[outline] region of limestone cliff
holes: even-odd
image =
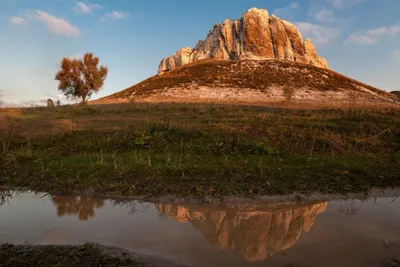
[[[327,206],[326,202],[319,203],[289,206],[267,210],[263,209],[210,208],[208,209],[201,205],[158,204],[157,207],[160,213],[170,216],[177,221],[182,223],[189,222],[197,229],[203,232],[205,238],[210,242],[217,245],[222,249],[227,249],[236,251],[242,254],[245,259],[249,261],[256,261],[265,260],[268,256],[291,247],[299,238],[303,231],[310,231],[314,223],[316,216],[324,212]]]
[[[324,68],[328,68],[328,64],[326,60],[318,56],[315,47],[309,39],[303,40],[301,35],[294,25],[287,21],[280,19],[274,15],[269,16],[268,11],[263,9],[252,8],[243,14],[240,20],[225,20],[222,24],[216,25],[211,29],[206,39],[198,42],[194,49],[188,47],[180,49],[175,55],[163,59],[160,64],[158,72],[160,74],[192,62],[204,59],[216,59],[239,60],[249,59],[252,60],[262,60],[269,59],[284,60],[298,62]]]

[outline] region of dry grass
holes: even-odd
[[[283,61],[238,61],[216,60],[206,60],[191,63],[159,76],[154,76],[144,81],[125,90],[99,100],[94,103],[104,103],[116,101],[133,100],[138,101],[150,96],[158,95],[165,90],[170,90],[173,88],[178,88],[194,90],[199,87],[205,87],[213,89],[218,93],[219,88],[232,89],[245,89],[263,93],[267,96],[276,88],[291,88],[298,93],[302,91],[305,99],[312,100],[318,96],[322,99],[330,95],[334,98],[346,98],[349,92],[355,92],[359,101],[364,101],[373,102],[380,101],[393,102],[397,99],[394,95],[354,80],[333,71],[319,68],[303,64]],[[256,98],[250,99],[246,102],[257,101]],[[266,98],[272,100],[277,97],[271,96]],[[286,98],[283,94],[282,99]]]

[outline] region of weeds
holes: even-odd
[[[0,139],[1,149],[0,154],[5,154],[9,151],[11,146],[16,143],[20,136],[20,131],[16,124],[8,117],[3,118],[5,119],[0,118],[0,123],[1,121],[0,128]]]

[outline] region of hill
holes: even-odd
[[[133,86],[122,91],[92,102],[100,104],[105,103],[120,103],[133,101],[142,102],[209,102],[231,102],[262,103],[294,99],[321,103],[328,102],[350,102],[354,103],[377,102],[394,102],[398,100],[394,95],[352,79],[331,70],[304,64],[287,61],[269,60],[258,61],[246,60],[235,61],[231,60],[203,60],[188,64],[170,71],[164,74],[151,77]]]

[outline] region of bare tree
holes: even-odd
[[[61,70],[56,74],[55,78],[59,83],[58,90],[62,91],[67,98],[82,98],[82,103],[86,103],[93,93],[97,93],[103,86],[108,73],[107,67],[99,66],[99,58],[94,56],[92,53],[86,53],[82,59],[72,59],[67,57],[62,59],[61,66]]]

